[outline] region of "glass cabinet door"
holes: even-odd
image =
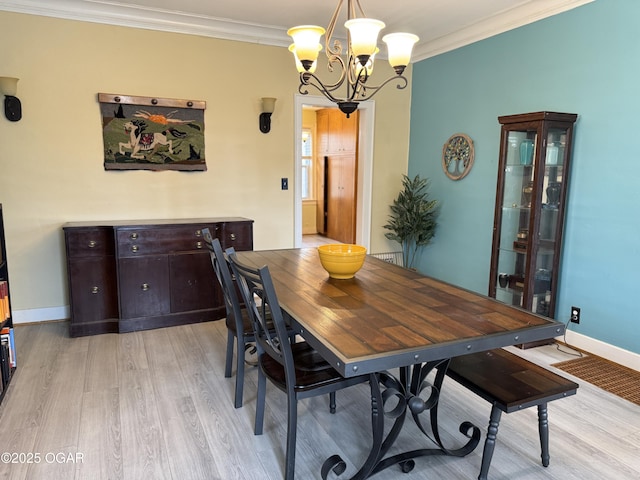
[[[564,200],[566,196],[566,181],[570,156],[570,147],[576,115],[545,112],[499,117],[502,128],[490,278],[489,295],[505,303],[521,307],[542,315],[552,317],[554,312],[564,211]]]
[[[565,163],[567,127],[551,127],[546,134],[546,143],[544,159],[544,168],[540,170],[542,177],[540,196],[539,221],[536,226],[535,244],[531,250],[536,254],[533,263],[533,273],[534,279],[533,286],[531,311],[546,316],[550,316],[550,305],[552,294],[552,280],[558,272],[553,271],[557,269],[560,239],[558,235],[561,230],[559,223],[562,218],[559,214],[561,201],[565,189],[563,172]]]
[[[503,187],[501,209],[500,241],[498,251],[498,272],[496,298],[506,303],[524,307],[525,280],[528,261],[528,244],[530,237],[531,211],[534,200],[534,167],[537,160],[534,153],[537,142],[537,131],[509,130],[506,138],[507,146],[503,175]]]

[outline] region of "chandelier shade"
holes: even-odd
[[[312,63],[317,60],[318,54],[321,48],[320,41],[320,37],[325,34],[325,29],[318,26],[307,25],[303,26],[294,27],[288,30],[287,34],[293,38],[295,48],[294,53],[301,62],[310,62]]]
[[[384,22],[366,17],[360,5],[360,0],[347,0],[347,19],[345,23],[347,43],[344,53],[341,40],[332,37],[344,0],[340,0],[326,30],[321,27],[313,25],[304,25],[291,28],[287,32],[292,38],[294,42],[289,48],[293,55],[300,78],[299,93],[309,94],[307,87],[312,86],[334,103],[348,116],[356,110],[360,102],[372,98],[384,85],[396,81],[396,89],[405,89],[409,82],[403,75],[405,68],[409,64],[414,44],[419,40],[417,36],[410,33],[393,33],[385,35],[382,39],[387,46],[389,63],[394,68],[396,75],[389,78],[379,85],[372,85],[369,78],[373,71],[375,55],[379,52],[377,45],[379,33],[385,26]],[[323,49],[320,40],[323,35],[326,55],[328,72],[338,72],[338,80],[331,84],[323,82],[315,72],[319,53]],[[345,96],[339,96],[337,91],[344,86]]]
[[[377,46],[377,41],[379,33],[386,25],[382,22],[377,20],[365,18],[350,19],[343,25],[349,30],[350,42],[350,47],[352,55],[359,58],[367,58],[373,54]]]
[[[395,69],[402,67],[403,70],[409,64],[413,47],[418,40],[418,36],[408,33],[393,33],[384,36],[382,40],[387,44],[389,64]]]
[[[297,71],[300,73],[307,71],[298,57],[295,48],[295,44],[291,44],[289,47],[289,51],[294,55],[295,62]],[[317,61],[316,59],[308,70],[309,73],[314,73],[317,67]],[[322,49],[321,45],[318,45],[318,53]]]

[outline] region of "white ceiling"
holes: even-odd
[[[0,10],[190,34],[287,47],[291,39],[285,33],[289,27],[302,24],[314,24],[326,27],[339,0],[302,1],[298,0],[135,0],[126,2],[102,0],[0,0]],[[421,39],[414,49],[414,60],[421,60],[577,7],[594,0],[402,0],[397,3],[386,0],[359,0],[367,16],[383,20],[387,25],[383,32],[405,31],[417,34]],[[342,11],[346,11],[346,0]]]

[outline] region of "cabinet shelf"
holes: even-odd
[[[531,209],[531,207],[524,205],[513,205],[509,206],[504,206],[502,207],[505,212],[529,212]]]
[[[0,203],[0,403],[5,395],[17,366],[12,314],[9,277],[6,252],[6,245],[4,232],[3,213],[2,206]]]
[[[489,295],[501,301],[553,318],[555,313],[559,266],[561,251],[565,204],[571,155],[573,131],[577,115],[551,112],[533,112],[535,113],[498,117],[501,127],[500,150],[494,221],[489,290]]]

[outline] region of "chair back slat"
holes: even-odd
[[[287,328],[268,267],[253,268],[240,262],[233,248],[228,248],[226,252],[232,270],[236,277],[240,291],[253,323],[259,357],[263,352],[284,366],[287,386],[295,386],[295,370],[291,346],[289,342],[290,333]]]
[[[208,228],[204,228],[202,231],[205,242],[209,250],[214,271],[221,287],[227,315],[227,322],[236,322],[236,328],[238,332],[242,332],[242,313],[241,308],[242,304],[238,296],[235,283],[232,276],[229,263],[225,256],[220,242],[218,238],[213,238]]]

